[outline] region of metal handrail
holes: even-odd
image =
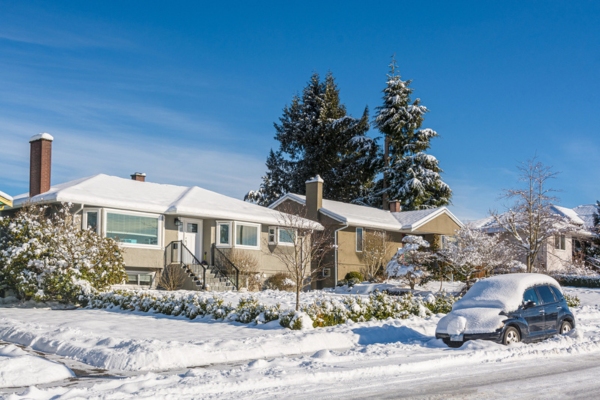
[[[229,259],[222,251],[217,248],[215,244],[212,244],[211,250],[212,254],[211,258],[212,260],[213,267],[217,275],[228,280],[234,286],[236,290],[239,290],[239,268],[232,262]],[[233,280],[231,275],[235,275]]]
[[[202,288],[206,290],[206,272],[207,268],[185,245],[181,240],[171,242],[165,249],[164,259],[165,263],[164,265],[167,266],[174,263],[179,264],[183,266],[187,266],[198,279],[202,275]]]

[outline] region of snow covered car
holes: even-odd
[[[479,281],[472,286],[465,296],[454,304],[450,313],[439,320],[436,330],[436,338],[441,339],[450,347],[460,347],[465,341],[479,339],[492,340],[506,345],[521,341],[528,342],[544,339],[555,334],[565,334],[575,327],[575,319],[568,306],[557,281],[546,275],[538,274],[520,273],[495,276]]]

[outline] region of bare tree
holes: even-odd
[[[384,231],[366,231],[364,236],[363,249],[361,256],[364,264],[360,271],[366,280],[373,280],[381,268],[389,258],[390,249],[391,247],[389,242],[387,233]]]
[[[182,288],[186,280],[187,276],[180,265],[171,264],[173,265],[167,265],[163,270],[158,283],[158,286],[164,289],[169,291],[178,290]]]
[[[450,265],[453,273],[463,277],[469,287],[475,273],[480,271],[489,274],[496,269],[514,265],[514,261],[516,257],[514,250],[503,241],[498,234],[489,235],[468,225],[467,225],[457,231],[452,242],[448,243],[445,248],[438,251],[437,254],[440,259]]]
[[[551,167],[545,166],[534,157],[516,168],[520,171],[520,181],[524,183],[524,188],[504,190],[504,198],[514,200],[513,207],[503,214],[494,211],[490,211],[496,223],[514,239],[511,243],[515,246],[515,249],[525,255],[526,260],[527,272],[532,272],[534,264],[542,246],[552,237],[581,229],[569,219],[555,212],[551,207],[558,199],[552,194],[557,191],[548,187],[549,180],[555,178],[558,173],[552,171]]]
[[[330,262],[330,254],[334,248],[332,231],[315,222],[305,218],[306,208],[299,207],[295,209],[288,207],[282,207],[279,212],[278,225],[275,239],[276,244],[269,240],[268,246],[263,246],[284,265],[290,278],[293,282],[296,295],[296,312],[300,307],[300,294],[304,287],[312,281],[322,279],[323,270]],[[283,229],[283,233],[278,232]]]
[[[259,263],[257,257],[248,251],[233,248],[227,251],[226,251],[228,259],[239,269],[241,284],[251,291],[256,291],[260,290],[262,283],[261,275],[259,269]]]

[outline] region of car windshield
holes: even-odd
[[[537,305],[540,304],[538,297],[534,289],[530,288],[531,289],[526,290],[523,297],[523,304],[526,304],[531,301]]]
[[[541,286],[537,287],[538,292],[544,304],[548,304],[556,302],[556,300],[549,286]]]

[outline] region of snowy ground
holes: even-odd
[[[579,328],[569,337],[556,337],[540,343],[507,347],[484,341],[469,342],[459,349],[450,349],[433,337],[439,316],[426,319],[393,320],[344,325],[301,332],[283,329],[275,323],[253,326],[235,323],[212,322],[205,319],[188,320],[151,314],[98,310],[60,310],[8,307],[0,308],[0,341],[24,345],[24,351],[8,345],[0,349],[0,376],[34,376],[33,380],[1,385],[19,387],[0,390],[7,399],[36,398],[278,398],[283,395],[296,398],[322,397],[377,398],[417,397],[436,398],[493,398],[509,396],[553,398],[565,393],[570,397],[588,398],[600,385],[594,377],[600,369],[600,290],[567,288],[565,292],[579,296],[583,305],[574,310]],[[46,353],[49,360],[62,362],[73,370],[79,379],[68,379],[71,375],[59,375],[70,371],[63,366],[39,357],[35,350]],[[291,301],[288,294],[270,293],[265,300],[279,302]],[[11,352],[24,359],[21,363],[3,363],[3,354]],[[28,371],[34,366],[41,372],[32,374]]]

